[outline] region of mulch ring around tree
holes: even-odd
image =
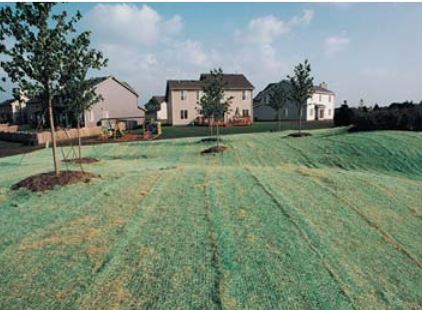
[[[199,141],[200,143],[204,143],[217,142],[217,141],[222,142],[222,139],[221,138],[217,139],[216,137],[206,137],[208,138],[204,138]]]
[[[83,164],[89,164],[94,163],[99,161],[98,159],[90,157],[81,157],[83,158],[78,158],[62,160],[64,162],[70,163]]]
[[[300,133],[296,132],[297,133],[292,133],[286,136],[289,137],[294,137],[292,138],[303,137],[312,136],[312,134],[305,132]]]
[[[228,148],[224,146],[214,146],[212,147],[211,147],[202,151],[201,150],[201,155],[214,154],[225,152],[224,151]]]
[[[82,183],[87,183],[94,179],[100,177],[91,173],[78,171],[63,171],[58,175],[56,175],[55,172],[43,173],[31,176],[17,183],[12,186],[12,190],[17,190],[23,188],[30,190],[34,192],[41,192],[54,189],[57,186],[63,186],[71,184]]]

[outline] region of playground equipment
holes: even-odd
[[[158,137],[162,134],[161,123],[159,122],[153,122],[144,127],[143,133],[139,134],[128,132],[127,127],[127,119],[110,119],[106,122],[107,126],[104,129],[102,134],[98,138],[101,142],[111,141],[122,142],[135,141],[150,140],[154,139]]]

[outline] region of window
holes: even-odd
[[[319,112],[320,115],[319,116],[320,119],[323,119],[324,117],[324,109],[320,109]]]
[[[319,94],[319,102],[323,101],[322,100],[322,96],[323,95]]]
[[[246,100],[247,98],[247,94],[245,90],[243,91],[242,92],[242,100]]]
[[[243,109],[242,112],[242,116],[245,117],[249,117],[249,110],[247,109]]]
[[[328,101],[331,102],[331,95],[328,96]]]
[[[239,108],[240,107],[236,107],[235,114],[236,116],[240,115]]]
[[[199,89],[196,93],[196,98],[198,102],[200,99],[200,92]]]
[[[181,100],[186,100],[187,95],[187,91],[186,90],[182,90],[181,93]]]
[[[187,119],[188,117],[188,110],[180,110],[180,118],[183,119]]]
[[[88,111],[88,120],[89,122],[93,122],[94,120],[94,112],[95,111],[92,110]]]
[[[313,116],[314,109],[312,108],[310,108],[309,112],[310,116]]]

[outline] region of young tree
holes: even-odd
[[[282,108],[286,106],[288,102],[289,98],[289,92],[287,87],[289,86],[284,81],[280,81],[282,82],[276,84],[274,87],[273,91],[269,94],[269,101],[268,105],[272,108],[277,112],[278,128],[279,132],[281,129],[281,114]]]
[[[1,66],[8,75],[12,82],[20,84],[31,93],[39,93],[48,106],[54,168],[56,175],[60,174],[59,161],[57,155],[55,129],[53,110],[53,99],[60,91],[62,87],[60,81],[68,50],[72,48],[67,40],[75,31],[74,24],[80,20],[81,15],[78,11],[74,17],[68,18],[66,10],[54,15],[52,11],[55,3],[16,3],[16,8],[6,7],[0,8],[0,38],[10,37],[12,42],[11,47],[3,47],[2,52],[8,56],[7,60],[1,62]]]
[[[71,47],[67,52],[63,71],[60,82],[63,86],[61,93],[64,105],[75,117],[77,127],[78,143],[78,155],[80,160],[82,158],[80,128],[83,116],[86,111],[91,109],[93,105],[102,100],[101,96],[96,94],[91,81],[87,79],[88,70],[95,69],[99,70],[107,65],[108,59],[104,58],[101,52],[94,49],[90,48],[90,32],[86,31],[71,40]]]
[[[202,112],[202,115],[212,120],[212,122],[216,121],[216,131],[217,147],[219,147],[219,123],[224,117],[224,116],[229,110],[232,98],[233,97],[225,98],[224,87],[223,72],[221,68],[216,69],[212,69],[208,77],[204,81],[203,91],[203,95],[200,100],[200,104]]]
[[[299,113],[299,135],[301,135],[302,127],[302,119],[303,109],[307,104],[307,100],[312,97],[313,91],[313,77],[311,77],[311,66],[307,59],[303,64],[299,63],[294,69],[294,77],[287,76],[290,82],[291,88],[290,97],[292,101],[296,106]]]

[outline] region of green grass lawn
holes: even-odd
[[[159,139],[169,139],[187,137],[196,137],[209,135],[209,128],[206,126],[162,126],[162,134]],[[225,127],[220,128],[220,132],[222,135],[246,133],[254,133],[276,131],[278,130],[278,123],[271,121],[269,122],[255,122],[249,126]],[[333,123],[321,121],[314,122],[303,122],[303,129],[318,129],[332,127]],[[280,126],[280,130],[296,130],[298,127],[298,121],[283,121]],[[143,130],[133,130],[132,133],[141,133]]]
[[[200,156],[200,151],[208,147],[195,138],[87,146],[84,155],[98,157],[100,162],[84,167],[88,171],[99,174],[101,178],[90,183],[67,186],[43,193],[9,190],[10,186],[25,177],[51,169],[50,151],[46,150],[0,159],[0,309],[140,309],[245,309],[291,308],[304,309],[380,309],[387,308],[418,309],[422,303],[422,134],[410,132],[379,132],[348,134],[339,129],[312,131],[313,136],[304,138],[282,138],[289,132],[229,135],[223,138],[228,151],[216,156]]]

